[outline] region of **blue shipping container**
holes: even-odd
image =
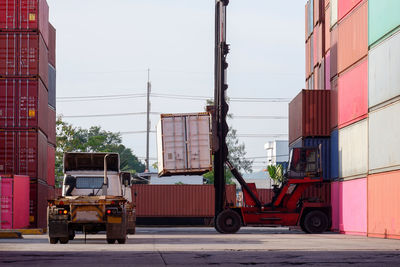
[[[290,144],[289,149],[295,148],[298,147],[317,147],[321,144],[321,156],[323,175],[323,179],[326,180],[331,180],[331,142],[329,137],[325,138],[301,138]]]
[[[330,175],[332,180],[337,179],[339,176],[339,159],[338,140],[338,131],[337,129],[331,132],[331,142],[330,140],[331,146],[331,175]]]

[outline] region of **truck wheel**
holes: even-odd
[[[116,240],[114,239],[107,239],[107,243],[110,244],[114,244]]]
[[[117,240],[119,244],[125,244],[126,243],[126,239],[119,239]]]
[[[64,237],[59,239],[61,244],[67,244],[69,240],[69,237]]]
[[[308,213],[307,213],[304,219],[304,227],[307,233],[316,234],[321,233],[327,230],[329,225],[329,221],[327,216],[324,212],[317,210],[315,210]]]
[[[70,230],[69,233],[69,240],[74,240],[75,235],[75,231],[74,230]]]
[[[57,244],[58,240],[58,238],[51,238],[50,236],[49,240],[50,244]]]
[[[218,215],[215,221],[215,227],[218,232],[225,234],[231,234],[235,233],[240,229],[241,225],[241,218],[238,213],[230,209],[226,209],[219,214]]]
[[[306,233],[309,234],[309,233],[305,227],[304,224],[304,222],[301,222],[300,225],[301,230]]]

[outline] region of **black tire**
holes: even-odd
[[[74,230],[70,230],[69,233],[69,240],[74,240],[75,235],[75,231]]]
[[[322,233],[328,229],[329,225],[329,220],[327,215],[323,212],[318,210],[314,210],[307,213],[304,219],[304,227],[307,233],[316,234]]]
[[[49,240],[50,244],[57,244],[58,240],[58,238],[51,238],[50,236]]]
[[[304,221],[300,223],[300,227],[302,231],[308,234],[309,234],[309,233],[305,227],[304,225]]]
[[[218,232],[225,234],[232,234],[237,232],[240,228],[242,224],[240,215],[236,212],[230,209],[226,209],[219,214],[218,215],[215,221],[215,227]]]
[[[75,235],[69,235],[69,240],[74,240]]]
[[[107,239],[107,243],[110,244],[114,244],[116,240],[114,239]]]
[[[67,244],[69,240],[69,237],[64,237],[59,239],[61,244]]]
[[[126,239],[119,239],[117,240],[119,244],[125,244],[126,243]]]

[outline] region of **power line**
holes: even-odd
[[[145,130],[143,131],[130,131],[120,132],[118,133],[122,135],[135,134],[140,134],[147,133],[147,131]],[[156,131],[151,131],[148,133],[156,133]]]
[[[232,118],[235,119],[288,119],[288,117],[286,116],[281,116],[265,115],[238,115],[240,116],[233,115]]]
[[[71,115],[61,116],[64,118],[85,118],[104,117],[113,117],[126,116],[145,115],[146,115],[146,112],[137,112],[135,113],[123,113],[105,114],[99,114],[81,115]],[[152,115],[158,115],[161,113],[157,112],[151,112]]]

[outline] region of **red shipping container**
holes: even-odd
[[[56,144],[56,111],[50,106],[48,106],[48,142],[53,145],[55,146]]]
[[[267,204],[271,202],[274,195],[272,189],[257,189],[258,196],[260,200],[263,204]]]
[[[62,188],[55,188],[55,197],[53,198],[57,198],[61,196],[62,194]]]
[[[47,88],[48,82],[48,51],[42,36],[36,33],[4,33],[0,33],[0,77],[6,78],[17,77],[40,77]]]
[[[359,4],[362,0],[338,0],[338,22]]]
[[[48,112],[47,108],[48,92],[40,79],[0,79],[0,128],[35,128],[39,127],[44,133],[47,133],[48,123]]]
[[[36,222],[37,216],[37,180],[35,179],[30,179],[29,199],[29,218],[30,228],[36,228],[37,226],[37,220]]]
[[[31,179],[30,184],[30,228],[47,228],[47,211],[48,189],[48,185],[47,185],[39,180]]]
[[[338,82],[338,123],[340,129],[348,125],[363,119],[367,117],[368,113],[368,58],[365,58],[363,61],[339,75]]]
[[[338,71],[338,65],[337,67],[338,61],[338,30],[337,26],[336,26],[331,29],[331,36],[330,55],[330,77],[331,79],[338,75]]]
[[[48,48],[49,54],[49,62],[55,69],[56,67],[56,30],[53,26],[53,25],[49,23],[49,46],[48,44],[49,50]]]
[[[289,144],[301,137],[310,137],[314,136],[317,137],[330,136],[330,90],[303,90],[289,103]]]
[[[50,200],[55,199],[55,190],[54,186],[48,186],[48,194],[47,199]]]
[[[326,182],[324,183],[315,184],[311,186],[310,186],[304,191],[302,195],[302,199],[307,199],[310,201],[318,202],[328,204],[332,203],[331,202],[331,184],[330,182]]]
[[[330,126],[332,130],[338,126],[338,78],[336,77],[332,80],[331,85],[331,126]]]
[[[12,229],[13,221],[13,179],[11,178],[6,178],[0,177],[0,187],[1,185],[0,192],[0,212],[1,216],[0,229]]]
[[[49,8],[46,0],[3,0],[0,4],[0,30],[5,31],[39,31],[42,35],[47,45],[49,36],[48,30],[49,12]]]
[[[364,1],[361,5],[339,23],[338,26],[338,73],[342,72],[358,61],[360,60],[368,54],[368,2]]]
[[[51,186],[54,186],[55,184],[55,151],[56,151],[54,146],[50,144],[48,144],[47,155],[48,159],[47,164],[47,184]]]
[[[136,215],[139,217],[213,217],[215,208],[215,193],[213,185],[132,185],[132,194],[137,193],[136,202]],[[236,189],[235,185],[228,185],[226,189],[227,202],[235,204],[236,202]],[[135,197],[133,194],[132,198],[135,202]]]
[[[14,194],[13,201],[13,229],[21,229],[29,227],[29,199],[30,181],[28,176],[15,175],[13,179],[13,196]]]
[[[0,145],[5,148],[5,153],[0,153],[0,173],[9,174],[26,175],[32,178],[36,178],[45,181],[47,180],[47,138],[41,131],[29,130],[21,130],[17,131],[13,130],[4,130],[0,132]]]

